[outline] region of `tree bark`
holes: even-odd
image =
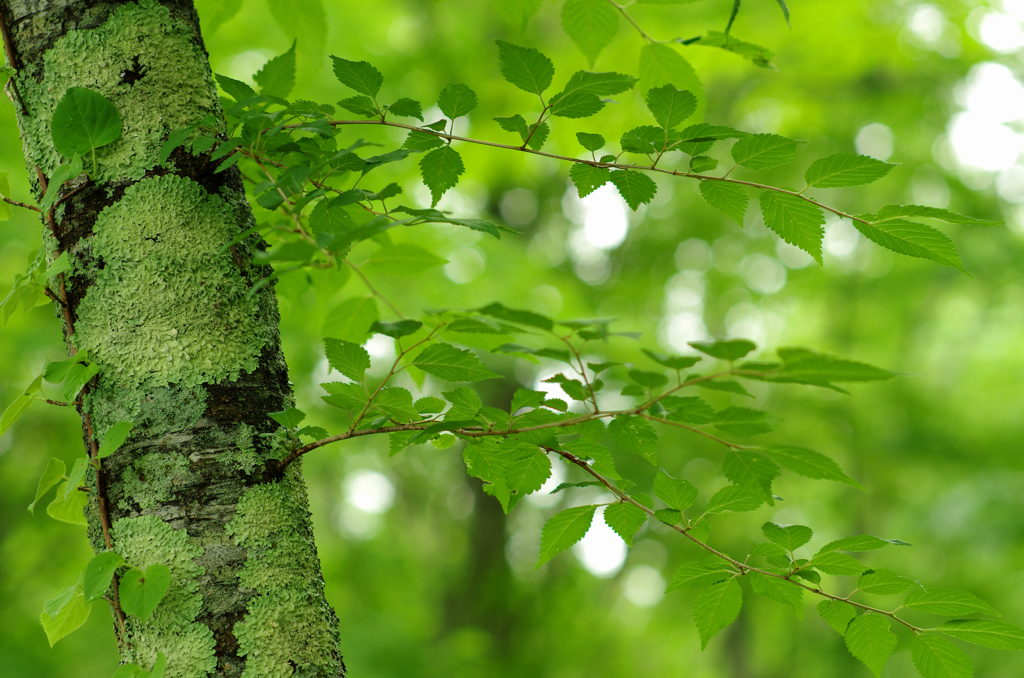
[[[87,451],[93,452],[114,422],[133,421],[133,436],[89,478],[88,534],[95,551],[114,550],[138,568],[161,562],[172,570],[171,589],[148,621],[129,616],[115,626],[124,660],[152,668],[160,651],[168,657],[167,677],[344,676],[335,615],[326,602],[299,463],[276,473],[283,446],[268,413],[289,408],[292,396],[278,335],[278,313],[271,285],[247,294],[270,270],[252,264],[252,253],[262,244],[252,236],[224,250],[231,240],[255,223],[237,169],[215,174],[217,161],[179,149],[161,166],[159,149],[169,133],[214,114],[223,128],[223,118],[192,0],[0,0],[6,57],[17,72],[10,85],[30,177],[39,196],[62,159],[52,145],[49,130],[52,112],[69,87],[87,87],[109,98],[122,118],[122,137],[97,152],[97,170],[60,188],[63,199],[43,228],[50,259],[67,252],[73,268],[50,283],[63,299],[59,312],[70,354],[84,349],[102,372],[85,390],[80,407]]]

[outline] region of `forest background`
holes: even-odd
[[[930,205],[1007,222],[1005,228],[950,227],[969,274],[896,255],[867,242],[849,224],[828,221],[823,268],[770,233],[752,208],[743,229],[701,201],[695,182],[661,177],[655,202],[634,214],[608,189],[581,203],[556,162],[462,145],[469,173],[439,204],[461,216],[496,219],[523,232],[497,241],[457,227],[420,227],[413,235],[449,261],[416,279],[377,274],[373,281],[408,313],[435,306],[475,307],[496,300],[561,317],[617,316],[615,329],[642,332],[641,346],[672,352],[706,336],[752,338],[767,352],[781,345],[805,345],[904,372],[898,380],[853,388],[851,397],[810,389],[752,388],[760,405],[786,416],[776,438],[813,447],[836,458],[867,490],[781,477],[775,491],[786,499],[770,515],[724,521],[715,538],[726,550],[757,540],[761,521],[809,524],[824,537],[868,532],[914,544],[865,556],[871,566],[892,567],[930,585],[964,588],[996,603],[1010,623],[1024,620],[1024,397],[1019,386],[1024,362],[1024,165],[1017,164],[1024,118],[1024,88],[1014,74],[1024,69],[1024,1],[901,3],[888,0],[794,0],[790,30],[774,1],[747,0],[734,26],[735,35],[775,51],[773,71],[713,48],[679,47],[704,82],[708,122],[807,140],[797,160],[854,150],[899,164],[885,181],[837,195],[838,205],[855,212],[897,202]],[[665,676],[752,678],[868,675],[826,623],[811,612],[802,622],[769,600],[748,598],[740,619],[702,653],[691,616],[692,592],[662,594],[668,572],[695,549],[651,523],[629,549],[601,523],[571,552],[534,571],[541,527],[565,495],[530,497],[509,517],[467,477],[458,453],[419,446],[390,459],[384,440],[331,446],[308,456],[304,468],[329,600],[338,612],[344,655],[352,676]],[[298,12],[283,29],[262,0],[245,0],[238,15],[221,22],[223,2],[197,1],[213,70],[243,81],[299,37],[297,97],[331,102],[349,95],[329,70],[327,54],[372,62],[384,73],[390,93],[431,103],[448,82],[467,82],[477,91],[482,104],[455,133],[501,141],[509,138],[490,117],[506,114],[517,93],[499,79],[495,38],[544,50],[564,75],[589,64],[560,26],[560,5],[545,1],[523,30],[495,2],[322,0],[326,22],[309,22]],[[51,651],[38,621],[42,603],[75,577],[91,555],[81,529],[25,512],[47,458],[80,455],[81,433],[73,412],[36,406],[0,442],[0,677],[99,677],[113,673],[118,658],[108,616],[99,613]],[[283,339],[298,402],[314,422],[329,427],[333,418],[314,387],[328,374],[321,341],[339,301],[366,292],[354,278],[330,293],[329,280],[299,273],[279,282]],[[13,315],[0,336],[0,404],[8,404],[63,349],[58,321],[49,306]],[[732,3],[706,0],[685,6],[637,6],[630,11],[657,38],[691,37],[724,25]],[[5,288],[39,246],[39,223],[20,210],[0,231],[0,268]],[[665,433],[675,469],[699,485],[721,483],[715,449]],[[0,104],[0,171],[11,172],[14,196],[29,195],[12,109]],[[617,35],[595,66],[635,74],[642,39],[621,20]],[[966,647],[982,677],[1021,676],[1024,655]],[[597,121],[612,139],[644,113],[641,94],[630,90]],[[546,150],[577,155],[573,125],[556,126]],[[429,195],[410,164],[400,182],[413,203],[429,206]],[[883,676],[914,675],[906,641],[891,658]],[[522,387],[532,388],[556,370],[545,363],[513,374]],[[378,365],[391,349],[379,335],[367,345]],[[348,136],[401,141],[386,130],[358,130]]]

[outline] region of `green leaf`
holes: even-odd
[[[904,592],[912,586],[913,582],[888,569],[880,569],[865,571],[859,578],[858,589],[863,592],[878,595],[896,595]]]
[[[494,120],[505,130],[519,134],[524,143],[529,136],[529,126],[521,114],[515,114],[514,116],[508,117],[495,117]]]
[[[542,315],[529,311],[509,308],[499,303],[495,302],[487,306],[477,309],[478,313],[499,319],[548,331],[552,330],[554,326],[554,321]]]
[[[134,426],[134,423],[129,421],[118,421],[109,428],[104,436],[103,441],[98,450],[97,457],[101,459],[108,457],[118,450],[125,442]]]
[[[768,457],[759,451],[747,450],[729,450],[726,454],[722,467],[724,475],[732,482],[745,488],[753,494],[759,493],[770,506],[775,504],[771,488],[771,483],[779,474],[779,467]]]
[[[70,87],[54,110],[51,123],[51,135],[55,149],[64,157],[69,158],[76,154],[83,155],[94,152],[96,149],[111,143],[121,136],[122,125],[120,115],[112,103],[99,93],[80,87]]]
[[[648,107],[658,124],[666,130],[673,129],[691,117],[697,108],[697,99],[692,93],[678,89],[672,85],[665,85],[648,91],[646,102]]]
[[[268,0],[267,5],[275,21],[287,37],[302,37],[303,43],[299,48],[311,63],[320,64],[323,60],[328,22],[322,0]]]
[[[370,326],[379,319],[379,312],[373,297],[357,298],[344,300],[330,312],[324,320],[322,331],[322,335],[361,344],[370,337]]]
[[[521,31],[525,31],[527,22],[532,15],[536,13],[541,4],[541,0],[498,0],[499,4],[510,19]]]
[[[753,398],[754,396],[747,391],[740,383],[729,380],[707,380],[696,384],[701,388],[717,391],[726,392]]]
[[[383,81],[383,75],[373,66],[365,61],[356,62],[343,59],[332,55],[333,69],[336,78],[344,85],[362,94],[375,97],[381,88]]]
[[[361,346],[347,341],[330,338],[324,338],[325,354],[331,367],[350,379],[359,383],[363,380],[365,370],[369,369],[371,365],[369,353]]]
[[[957,616],[978,613],[997,617],[1002,615],[986,602],[969,592],[952,589],[934,589],[930,591],[916,588],[907,595],[902,607],[944,616]]]
[[[329,382],[320,384],[330,395],[321,397],[325,402],[332,406],[347,410],[361,410],[368,401],[368,395],[363,385],[359,384],[336,382]]]
[[[594,152],[599,150],[605,145],[605,141],[604,137],[598,134],[580,132],[576,134],[578,142],[587,150]]]
[[[436,343],[423,350],[412,363],[424,371],[449,382],[469,382],[500,377],[482,365],[476,356],[471,351],[459,349],[445,343]]]
[[[417,131],[411,131],[403,144],[403,148],[416,151],[427,151],[444,145],[444,140],[440,137],[436,135]]]
[[[852,655],[866,665],[876,676],[880,676],[885,663],[894,650],[897,644],[897,638],[891,630],[889,621],[880,615],[874,614],[864,614],[856,617],[848,626],[845,636],[846,645]]]
[[[858,576],[863,573],[866,569],[862,563],[851,556],[840,552],[830,552],[822,554],[820,553],[810,561],[810,566],[815,568],[826,574],[844,576]]]
[[[715,414],[715,426],[724,432],[739,436],[752,436],[770,432],[774,427],[777,420],[770,418],[766,412],[748,408],[730,407],[722,410]],[[761,461],[762,466],[766,465]]]
[[[122,664],[111,678],[135,678],[143,671],[142,667],[136,664]],[[240,5],[242,0],[237,0]]]
[[[549,458],[539,450],[533,449],[530,453],[512,462],[509,466],[507,472],[507,483],[510,490],[515,494],[522,496],[535,492],[541,488],[546,480],[551,476],[551,463]]]
[[[864,156],[851,153],[839,153],[813,162],[805,173],[805,178],[809,187],[824,188],[850,187],[868,184],[886,176],[895,165],[883,162],[868,156]]]
[[[300,423],[304,420],[306,415],[302,410],[292,407],[280,412],[269,413],[268,416],[282,426],[289,429],[294,429],[298,427]]]
[[[948,621],[937,627],[938,631],[957,639],[993,649],[1014,650],[1024,649],[1024,630],[1012,624],[988,620],[954,620]]]
[[[773,168],[787,163],[793,160],[798,146],[801,142],[773,134],[753,134],[742,137],[733,145],[731,153],[736,163],[751,170],[761,170]]]
[[[432,207],[436,205],[446,191],[458,184],[459,176],[465,172],[464,164],[458,152],[448,144],[425,155],[420,162],[421,173],[424,182],[431,191],[432,199]]]
[[[53,206],[64,183],[78,177],[83,172],[82,158],[77,154],[73,154],[69,159],[68,163],[58,166],[51,176],[44,198],[40,204],[41,209],[45,214]]]
[[[404,97],[387,106],[387,113],[395,116],[415,118],[423,122],[422,106],[419,102],[407,97]]]
[[[712,341],[689,342],[690,346],[699,351],[712,357],[724,360],[733,361],[740,359],[756,349],[756,344],[747,340],[740,339],[736,340]]]
[[[893,219],[873,224],[853,221],[854,226],[867,238],[873,242],[894,252],[908,256],[926,259],[966,272],[952,240],[943,233],[929,226],[904,219]]]
[[[396,387],[388,387],[380,390],[374,401],[374,407],[399,423],[407,423],[419,420],[419,414],[414,406],[411,393],[407,389]]]
[[[682,511],[690,507],[696,499],[699,493],[696,487],[684,479],[674,479],[663,470],[659,470],[654,482],[654,494],[671,508]]]
[[[887,380],[896,376],[894,372],[856,361],[841,359],[807,349],[783,347],[776,350],[783,362],[783,368],[765,379],[781,383],[798,383],[821,386],[844,392],[831,382],[859,382]],[[756,378],[746,373],[747,378]]]
[[[762,525],[762,533],[772,542],[780,546],[788,552],[792,552],[809,542],[813,534],[812,530],[808,527],[799,525],[794,525],[782,526],[772,522],[768,522]]]
[[[9,181],[9,172],[4,171],[0,173],[0,197],[11,197],[11,191]],[[0,200],[0,221],[4,221],[13,218],[13,211],[12,206]]]
[[[851,605],[844,602],[832,600],[824,600],[818,604],[817,609],[822,618],[840,634],[845,636],[848,627],[850,623],[857,615],[856,609]]]
[[[717,48],[731,52],[749,60],[756,65],[763,68],[773,68],[771,61],[773,54],[770,50],[757,45],[739,40],[725,32],[717,31],[709,31],[697,44],[704,46]]]
[[[640,172],[629,170],[617,170],[610,173],[610,179],[631,209],[635,211],[641,204],[650,202],[654,197],[657,191],[657,186],[651,178]]]
[[[890,545],[910,545],[898,539],[888,540],[869,535],[859,535],[836,540],[829,543],[822,547],[818,552],[819,555],[835,551],[845,550],[857,552],[862,552],[880,549]]]
[[[393,322],[374,322],[370,328],[371,333],[379,333],[396,339],[413,334],[419,330],[422,326],[422,322],[413,320],[406,319]]]
[[[339,198],[319,200],[309,217],[309,223],[314,233],[338,234],[355,229],[355,223],[345,206],[352,203],[346,198],[340,197]]]
[[[259,86],[261,95],[285,98],[290,94],[295,84],[296,56],[297,39],[286,52],[269,60],[253,77],[254,82]]]
[[[722,212],[735,221],[742,227],[748,200],[745,190],[739,185],[718,181],[708,180],[701,181],[699,187],[702,197],[713,207]]]
[[[630,370],[628,374],[630,378],[640,385],[647,389],[658,389],[668,383],[668,377],[663,374],[659,373],[641,370]]]
[[[348,97],[338,101],[338,105],[342,108],[358,115],[373,119],[379,117],[379,113],[375,103],[370,97],[363,95]]]
[[[225,0],[212,7],[203,14],[203,24],[204,32],[211,34],[215,31],[223,24],[230,20],[240,12],[242,5],[242,0]],[[115,678],[121,677],[115,674]]]
[[[738,582],[734,578],[710,586],[697,597],[694,604],[693,613],[700,637],[702,650],[706,648],[708,643],[712,637],[735,620],[742,606],[742,595]]]
[[[645,420],[627,415],[617,415],[609,424],[607,430],[608,434],[617,445],[625,450],[635,453],[653,464],[657,464],[657,451],[658,435],[654,428]]]
[[[665,132],[660,128],[649,125],[634,128],[623,134],[619,141],[623,151],[636,154],[652,156],[665,146]]]
[[[242,82],[220,74],[216,74],[215,77],[218,83],[224,91],[237,102],[252,98],[257,96],[255,91],[248,85]]]
[[[442,399],[428,396],[415,401],[414,406],[418,413],[423,414],[434,414],[442,412],[446,408],[446,403]]]
[[[499,68],[504,78],[513,85],[527,92],[540,95],[550,86],[554,73],[554,67],[550,59],[534,48],[526,48],[497,39],[499,54]]]
[[[125,564],[124,558],[120,554],[113,552],[104,552],[94,556],[87,565],[84,576],[84,595],[87,603],[103,596],[111,585],[112,577],[118,566]]]
[[[589,529],[597,506],[589,505],[566,509],[554,515],[544,526],[542,530],[540,554],[537,569],[555,555],[569,548],[582,539]]]
[[[715,412],[707,402],[700,398],[692,396],[687,397],[665,396],[658,402],[666,409],[668,419],[692,425],[703,425],[709,423],[715,419]]]
[[[632,504],[625,502],[620,502],[605,507],[604,514],[604,521],[610,527],[623,539],[628,546],[633,547],[633,536],[647,520],[647,515],[644,511]]]
[[[690,166],[690,171],[694,173],[701,173],[714,170],[718,165],[718,160],[707,156],[696,156],[691,159]]]
[[[542,148],[544,143],[550,132],[550,128],[547,122],[541,122],[530,127],[531,132],[526,143],[533,150],[538,151]]]
[[[761,194],[760,203],[762,212],[766,225],[789,244],[796,246],[810,254],[819,264],[823,264],[821,251],[824,232],[822,227],[825,222],[821,209],[793,195],[765,191]]]
[[[780,446],[766,446],[763,450],[782,466],[793,472],[808,478],[830,480],[847,484],[862,489],[860,484],[845,474],[835,461],[826,456],[811,450],[795,447],[778,445]]]
[[[55,458],[51,458],[39,480],[33,502],[28,506],[28,510],[34,514],[34,507],[45,494],[55,485],[63,479],[66,471],[66,467],[63,461]]]
[[[971,678],[974,672],[973,665],[968,655],[951,642],[939,636],[926,633],[916,634],[911,647],[911,655],[915,666],[924,678]]]
[[[79,363],[72,366],[68,371],[63,383],[63,394],[66,401],[70,402],[74,402],[82,389],[100,370],[99,366],[93,363],[85,364]],[[1,422],[0,424],[0,432],[5,430]]]
[[[798,617],[802,619],[802,612],[803,590],[792,582],[763,574],[759,572],[750,572],[748,576],[751,587],[754,592],[767,597],[791,608]]]
[[[163,678],[165,672],[167,667],[168,660],[166,655],[162,652],[158,652],[156,661],[154,664],[154,668],[150,671],[142,671],[137,678]]]
[[[17,421],[28,407],[32,404],[33,400],[32,396],[23,394],[14,400],[5,410],[0,418],[0,435],[2,435]]]
[[[666,593],[678,590],[700,587],[718,583],[733,577],[736,573],[726,562],[715,556],[710,556],[698,561],[685,562],[676,570],[670,583],[666,589]]]
[[[87,493],[80,491],[67,492],[69,483],[65,482],[57,486],[56,497],[47,507],[47,514],[53,519],[70,524],[86,526],[87,522],[83,514],[83,510],[88,500]]]
[[[44,611],[39,618],[51,648],[59,640],[82,626],[88,618],[91,611],[91,605],[86,605],[84,595],[78,593],[52,615]]]
[[[688,91],[696,97],[697,101],[696,109],[691,117],[691,122],[695,123],[701,121],[704,116],[706,101],[703,86],[691,64],[673,47],[666,44],[650,43],[641,48],[639,67],[640,78],[644,87],[649,88],[664,85],[671,85],[678,89]]]
[[[171,576],[169,568],[165,565],[157,563],[149,566],[145,571],[134,569],[127,572],[120,578],[119,591],[120,602],[124,611],[144,621],[148,620],[154,610],[167,593],[171,582]]]
[[[466,115],[477,107],[477,94],[465,84],[448,84],[439,94],[438,105],[444,115],[453,120],[458,117]]]
[[[928,218],[936,219],[956,224],[986,226],[999,225],[1003,222],[979,219],[962,215],[940,208],[915,205],[890,205],[880,209],[877,215],[873,215],[871,221],[877,220],[882,221],[905,217]]]
[[[619,18],[616,9],[604,0],[568,0],[562,9],[562,27],[593,66],[601,51],[609,44],[617,31]]]
[[[599,167],[585,163],[574,163],[570,169],[569,174],[570,178],[577,189],[580,198],[584,198],[609,181],[611,177],[611,172],[606,168]]]
[[[648,350],[649,349],[642,349],[643,353],[659,364],[671,369],[680,370],[689,368],[701,360],[701,356],[672,356]]]
[[[66,503],[71,493],[77,491],[84,481],[85,473],[88,466],[88,458],[81,457],[76,459],[71,471],[68,475],[68,481],[65,485],[65,489],[63,498]]]
[[[381,248],[374,252],[366,262],[370,267],[387,274],[398,276],[414,276],[434,267],[446,264],[448,260],[433,254],[419,246],[409,243],[402,243]]]
[[[728,485],[714,494],[709,501],[705,509],[705,513],[720,513],[725,511],[740,512],[752,511],[760,507],[766,500],[759,494],[755,495],[743,487],[736,485]]]

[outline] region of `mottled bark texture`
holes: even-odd
[[[222,112],[191,0],[0,0],[0,15],[17,72],[12,87],[28,170],[37,191],[63,160],[53,147],[49,132],[52,112],[69,87],[89,87],[111,100],[123,119],[122,137],[97,152],[98,170],[63,187],[64,200],[43,233],[52,258],[67,251],[73,267],[62,280],[68,313],[60,312],[70,352],[84,350],[103,370],[85,394],[80,411],[99,443],[112,424],[126,419],[136,425],[130,440],[103,463],[102,477],[89,479],[88,535],[97,552],[106,549],[96,488],[105,490],[113,548],[135,566],[165,563],[172,571],[171,590],[147,622],[128,616],[123,659],[152,668],[159,651],[168,656],[168,677],[343,677],[335,614],[327,604],[298,462],[279,475],[273,461],[281,455],[268,414],[291,406],[291,393],[279,340],[277,306],[269,285],[252,297],[246,293],[270,271],[251,263],[258,240],[246,239],[225,251],[224,246],[254,222],[236,169],[216,175],[208,157],[179,150],[161,166],[158,152],[168,133]]]

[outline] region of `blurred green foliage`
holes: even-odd
[[[409,314],[434,306],[474,307],[496,300],[562,317],[615,316],[617,329],[643,332],[641,346],[670,351],[675,336],[744,336],[769,351],[779,345],[806,345],[900,371],[904,377],[841,395],[819,390],[751,387],[758,403],[787,416],[775,439],[813,447],[836,458],[867,490],[782,476],[775,489],[786,501],[716,523],[715,544],[744,549],[765,521],[809,524],[822,539],[864,532],[907,540],[915,547],[867,554],[866,564],[899,570],[928,585],[964,588],[996,603],[1009,622],[1024,620],[1024,464],[1020,456],[1024,322],[1023,232],[1009,190],[996,197],[996,174],[959,166],[943,135],[964,99],[964,80],[975,64],[990,60],[1018,68],[1013,52],[998,53],[977,40],[985,9],[974,1],[824,0],[793,1],[791,30],[774,2],[749,0],[735,21],[732,34],[775,51],[773,71],[722,51],[695,46],[682,48],[706,87],[706,121],[805,140],[793,170],[830,153],[856,150],[883,155],[888,142],[898,166],[883,182],[835,193],[837,206],[858,213],[896,202],[928,204],[1011,223],[1007,228],[949,227],[970,277],[926,261],[898,257],[867,242],[849,227],[828,222],[823,268],[781,245],[754,214],[743,229],[702,202],[695,183],[659,177],[655,203],[630,216],[626,242],[605,251],[588,241],[566,167],[534,157],[462,145],[468,176],[440,204],[460,216],[492,218],[523,230],[498,242],[458,227],[419,227],[394,239],[419,242],[451,262],[413,279],[376,274],[373,282]],[[354,676],[691,676],[696,678],[869,675],[843,648],[843,640],[813,613],[800,623],[779,605],[749,596],[740,618],[702,653],[690,613],[694,592],[658,593],[672,568],[697,550],[658,524],[644,528],[620,569],[595,577],[570,553],[534,572],[541,525],[566,496],[525,502],[509,517],[466,476],[459,453],[419,445],[390,460],[384,440],[353,440],[309,454],[304,464],[329,599],[338,613],[345,661]],[[247,0],[238,14],[205,31],[213,70],[247,82],[265,61],[298,41],[298,97],[330,102],[351,95],[334,80],[326,54],[373,62],[385,75],[384,95],[432,102],[447,83],[469,82],[482,103],[456,133],[507,142],[493,116],[511,114],[528,99],[499,78],[494,38],[541,48],[563,76],[590,64],[560,26],[560,6],[545,2],[523,31],[500,8],[509,1],[324,0],[322,22]],[[81,433],[73,411],[35,407],[0,442],[0,678],[106,676],[118,665],[111,620],[99,606],[84,628],[50,649],[37,619],[43,602],[75,578],[90,556],[81,529],[25,512],[47,459],[80,455]],[[299,272],[279,281],[283,339],[299,406],[329,431],[334,423],[315,386],[326,377],[320,328],[338,301],[366,293],[360,282],[334,274]],[[14,315],[0,336],[0,404],[11,402],[48,361],[63,358],[59,325],[50,307]],[[732,2],[706,0],[680,6],[639,4],[630,11],[656,38],[691,37],[725,25]],[[693,438],[663,433],[662,466],[701,487],[717,484],[722,451]],[[558,124],[547,149],[575,156],[579,128],[614,138],[646,113],[640,92],[629,91],[585,127]],[[19,210],[0,232],[0,271],[7,286],[38,248],[40,226],[30,213]],[[15,198],[29,193],[12,108],[0,105],[0,170],[10,171]],[[595,68],[638,74],[639,36],[622,21]],[[980,675],[997,678],[1022,675],[1024,657],[967,647]],[[506,403],[516,383],[532,388],[537,373],[509,364],[490,365],[511,378],[481,393],[486,403]],[[903,635],[883,676],[913,675],[907,634]],[[421,203],[430,199],[411,162],[396,178]],[[621,469],[649,490],[654,468],[623,456]],[[204,26],[214,26],[233,2],[199,1]],[[401,143],[394,131],[357,128],[348,137]],[[637,344],[617,338],[608,345],[608,358],[632,359]],[[370,343],[375,358],[388,352],[386,344]]]

